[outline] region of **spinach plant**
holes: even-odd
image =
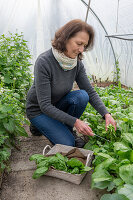
[[[110,200],[122,199],[127,200],[125,199],[132,200],[133,196],[128,194],[132,191],[133,183],[133,178],[132,174],[133,166],[133,89],[124,90],[119,83],[118,87],[111,85],[106,88],[100,88],[94,87],[103,101],[108,110],[117,122],[117,131],[115,132],[113,127],[110,124],[106,133],[105,128],[105,122],[97,112],[93,108],[93,107],[88,104],[85,111],[82,116],[81,119],[87,122],[94,132],[95,133],[110,140],[110,142],[105,142],[104,140],[98,139],[94,137],[89,137],[89,142],[83,147],[86,149],[90,149],[94,151],[95,157],[93,161],[94,171],[92,175],[92,188],[105,189],[106,187],[107,191],[116,192],[113,194],[105,194],[100,200],[112,199]]]

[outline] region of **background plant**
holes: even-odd
[[[9,159],[10,153],[9,149],[6,144],[8,137],[9,136],[5,136],[2,134],[0,134],[0,174],[1,174],[3,170],[7,167],[7,160]]]
[[[115,70],[117,70],[113,73],[115,74],[114,82],[118,83],[116,84],[120,83],[120,71],[118,58],[115,63]]]
[[[23,124],[28,123],[25,117],[25,110],[26,94],[30,87],[32,82],[32,78],[31,73],[29,67],[31,64],[30,62],[31,56],[27,46],[27,42],[23,38],[23,34],[19,35],[18,33],[14,34],[9,33],[9,36],[7,37],[3,34],[0,38],[0,173],[7,167],[7,161],[10,155],[10,149],[15,146],[16,139],[22,136],[28,136],[24,128],[23,129]]]
[[[31,73],[29,67],[31,65],[30,61],[31,57],[30,52],[27,45],[27,42],[24,38],[23,34],[20,35],[17,33],[13,35],[12,33],[9,33],[9,36],[1,35],[0,40],[0,79],[3,83],[6,88],[14,90],[14,92],[18,93],[20,96],[20,100],[25,100],[26,94],[30,87],[32,82],[32,78]]]
[[[27,123],[28,125],[28,121],[26,120],[22,106],[22,102],[20,102],[19,96],[17,93],[13,93],[13,91],[8,89],[2,89],[1,87],[0,104],[0,165],[1,171],[4,170],[5,167],[7,162],[5,162],[9,159],[10,153],[10,149],[15,146],[16,140],[19,136],[28,136],[24,128],[23,129],[23,124]]]

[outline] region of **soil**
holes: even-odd
[[[90,84],[94,87],[96,85],[98,87],[104,87],[104,88],[109,86],[112,85],[117,86],[117,83],[115,82],[95,82],[94,84],[94,82]],[[77,84],[75,82],[74,85],[74,89],[73,87],[74,90],[79,89]],[[125,89],[128,89],[128,87],[122,84],[121,83],[121,87]]]
[[[29,136],[28,138],[20,137],[21,142],[19,143],[20,150],[12,149],[12,153],[10,159],[10,165],[11,169],[10,173],[5,173],[3,177],[2,185],[2,189],[0,191],[0,200],[55,200],[59,200],[57,199],[64,200],[87,200],[88,198],[91,200],[99,200],[101,196],[105,193],[105,191],[97,190],[91,190],[91,172],[88,173],[80,185],[78,185],[59,179],[52,177],[47,176],[43,176],[36,180],[32,179],[32,176],[36,166],[34,162],[29,161],[29,157],[34,154],[39,153],[37,154],[42,154],[42,151],[45,146],[49,144],[51,147],[51,143],[43,136],[32,136],[29,130],[29,126],[25,125],[25,128]]]

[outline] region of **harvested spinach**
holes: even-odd
[[[54,169],[59,170],[67,172],[73,174],[81,174],[91,170],[91,168],[90,167],[86,167],[82,162],[75,158],[71,158],[70,160],[65,156],[59,153],[57,153],[53,156],[51,156],[47,157],[39,154],[35,154],[30,157],[29,160],[32,161],[34,160],[36,162],[37,166],[37,168],[33,174],[32,178],[36,179],[45,174],[49,169],[51,167],[56,168]]]

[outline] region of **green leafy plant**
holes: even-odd
[[[116,141],[116,137],[117,137],[114,126],[113,127],[110,123],[109,127],[108,125],[107,128],[106,138],[112,142],[112,141]]]
[[[92,188],[105,189],[109,192],[116,192],[113,194],[107,194],[102,197],[101,200],[106,199],[110,199],[114,200],[119,199],[132,199],[129,194],[130,188],[129,191],[125,185],[129,185],[133,187],[132,169],[133,161],[133,89],[124,90],[120,84],[118,87],[111,85],[106,88],[99,88],[95,87],[96,90],[106,106],[108,110],[116,121],[117,123],[117,129],[115,133],[113,125],[109,125],[107,133],[105,130],[105,122],[97,112],[88,104],[85,111],[81,117],[81,119],[87,122],[92,129],[94,133],[103,137],[109,140],[111,142],[107,142],[99,138],[93,137],[89,137],[89,142],[83,147],[86,149],[94,150],[95,158],[93,161],[94,171],[92,175]],[[122,191],[121,193],[118,191]]]
[[[121,87],[120,80],[120,71],[118,58],[115,63],[115,68],[116,70],[114,74],[115,74],[114,82],[116,82],[119,86],[120,87]]]
[[[128,200],[132,200],[133,198],[133,185],[129,184],[125,184],[123,187],[118,190],[118,194],[121,194],[126,196]]]
[[[101,200],[129,200],[125,195],[119,194],[106,194],[102,196]]]
[[[28,124],[28,121],[25,119],[23,110],[21,105],[23,104],[19,101],[19,96],[16,94],[12,92],[12,90],[7,89],[3,89],[2,91],[1,89],[0,102],[0,171],[2,172],[7,166],[8,165],[7,160],[9,160],[10,153],[10,149],[13,145],[15,147],[16,140],[19,136],[23,136],[27,137],[28,136],[24,128],[23,129],[23,124],[26,123]]]
[[[28,124],[28,121],[24,118],[25,113],[25,109],[26,95],[32,82],[32,78],[31,73],[29,67],[31,65],[30,61],[31,57],[29,50],[28,51],[27,41],[24,41],[23,34],[19,35],[18,33],[14,34],[9,33],[9,36],[5,36],[4,34],[0,36],[0,173],[7,167],[7,162],[9,158],[10,154],[10,147],[15,146],[16,139],[20,136],[28,136],[23,126],[24,123]]]
[[[10,155],[10,151],[6,143],[8,138],[8,136],[0,135],[0,173],[7,167],[6,163],[7,165],[7,160],[8,160]]]
[[[23,110],[21,107],[21,103],[19,100],[19,96],[18,98],[16,94],[11,92],[13,91],[8,89],[9,90],[4,89],[3,93],[2,91],[2,96],[0,96],[0,133],[6,135],[11,138],[11,137],[16,136],[27,136],[27,134],[22,126],[24,122],[27,123],[27,122],[25,119]]]
[[[4,87],[14,90],[14,93],[18,93],[20,96],[20,100],[24,100],[28,90],[31,85],[32,81],[32,78],[31,73],[29,67],[31,65],[30,61],[31,57],[30,52],[28,49],[27,42],[24,38],[23,34],[19,35],[20,34],[16,33],[14,35],[11,33],[9,33],[9,36],[5,36],[4,34],[0,36],[0,79]]]

